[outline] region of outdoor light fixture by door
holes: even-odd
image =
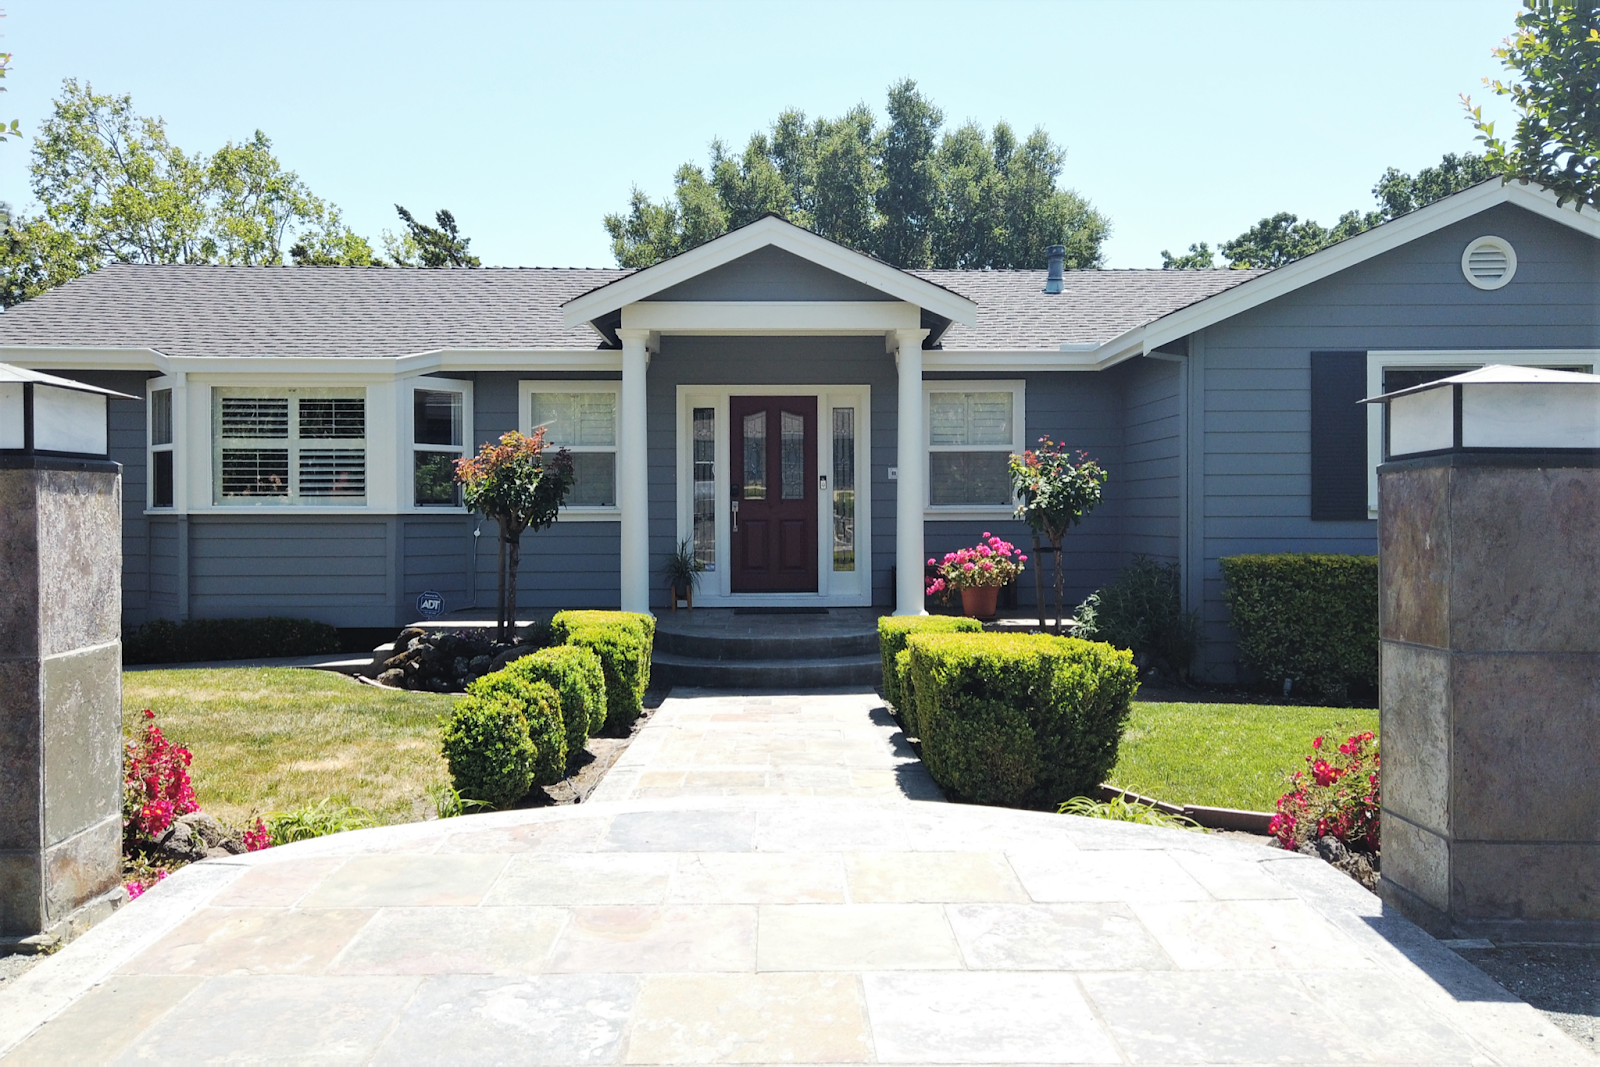
[[[1594,453],[1600,456],[1600,375],[1504,365],[1492,365],[1364,401],[1385,405],[1384,461],[1452,454],[1493,453]]]
[[[128,395],[0,363],[0,455],[29,455],[108,459],[109,419],[108,398],[137,399]]]

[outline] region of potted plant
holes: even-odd
[[[998,592],[1001,587],[1016,578],[1023,571],[1027,557],[1019,553],[1015,546],[985,530],[982,540],[977,545],[946,554],[941,561],[929,560],[929,566],[935,568],[936,576],[926,585],[926,592],[931,595],[948,590],[957,590],[961,594],[964,616],[987,620],[995,617]]]
[[[1080,523],[1100,503],[1107,474],[1086,452],[1078,451],[1076,463],[1066,449],[1047,437],[1040,437],[1037,448],[1009,457],[1009,468],[1014,493],[1019,501],[1015,517],[1025,521],[1033,532],[1035,553],[1039,552],[1041,534],[1049,540],[1054,551],[1055,633],[1059,635],[1062,629],[1063,579],[1061,545],[1066,532]],[[1036,586],[1041,630],[1045,629],[1045,604],[1041,571],[1036,571]]]
[[[692,610],[693,604],[693,592],[704,566],[696,557],[687,539],[680,542],[673,554],[669,557],[664,567],[664,573],[669,583],[669,593],[673,611],[677,610],[679,599],[687,601],[687,607]]]

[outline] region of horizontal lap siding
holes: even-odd
[[[1121,469],[1110,474],[1122,482],[1124,548],[1131,554],[1144,554],[1166,561],[1176,561],[1179,555],[1181,414],[1180,409],[1180,367],[1174,363],[1150,359],[1129,360],[1111,372],[1121,378],[1124,416]]]
[[[379,626],[392,624],[394,608],[388,547],[390,518],[357,516],[299,517],[269,515],[225,518],[196,515],[189,519],[190,610],[194,617],[251,617],[275,615],[310,618],[340,626]]]
[[[176,620],[181,614],[179,598],[179,525],[182,520],[175,518],[152,518],[149,523],[149,594],[145,612],[145,620],[161,618]],[[129,620],[130,624],[137,625],[135,621]]]
[[[1504,205],[1205,330],[1200,345],[1204,396],[1201,513],[1193,519],[1202,565],[1207,671],[1218,681],[1233,679],[1236,656],[1218,560],[1225,556],[1261,552],[1376,553],[1375,522],[1310,520],[1310,353],[1315,350],[1600,348],[1600,317],[1597,313],[1597,243],[1568,228]],[[1487,233],[1504,237],[1515,247],[1519,260],[1516,278],[1501,290],[1485,293],[1463,279],[1459,259],[1468,242]]]

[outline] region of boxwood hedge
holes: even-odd
[[[914,633],[982,632],[982,625],[978,620],[964,617],[934,616],[883,616],[878,619],[878,631],[883,672],[882,689],[884,698],[900,715],[907,732],[912,736],[917,736],[914,702],[906,698],[904,691],[906,680],[903,663],[896,658],[906,647],[907,638]]]
[[[565,611],[555,615],[551,622],[552,637],[558,643],[586,648],[598,656],[603,671],[607,706],[606,730],[625,733],[642,712],[644,695],[649,683],[655,619],[647,614],[605,611]]]

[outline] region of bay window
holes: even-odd
[[[154,509],[174,508],[174,449],[172,389],[168,387],[150,388],[148,396],[149,457],[148,464],[148,506]]]
[[[364,389],[284,389],[229,387],[213,389],[213,422],[214,502],[220,504],[340,506],[363,505],[366,501],[366,398]]]
[[[430,387],[433,383],[417,385],[413,390],[412,459],[413,502],[416,507],[458,507],[462,505],[461,488],[455,481],[456,461],[461,458],[465,440],[465,396],[460,389]]]

